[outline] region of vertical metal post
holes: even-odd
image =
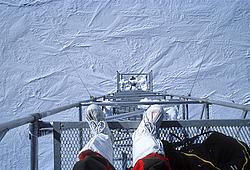
[[[82,105],[80,103],[79,108],[79,121],[80,121],[84,120],[82,118]]]
[[[186,104],[186,118],[188,121],[189,117],[189,113],[188,104]],[[187,101],[189,100],[187,99],[186,99]]]
[[[186,118],[185,105],[185,104],[180,105],[182,106],[182,115],[184,121]],[[182,98],[180,98],[180,101],[182,101]]]
[[[244,119],[246,119],[248,111],[247,110],[243,110],[241,118]]]
[[[83,146],[83,140],[82,142],[83,138],[83,135],[82,128],[79,128],[79,149],[80,147],[79,151]],[[81,122],[83,120],[82,117],[82,107],[80,103],[79,110],[79,121]]]
[[[117,92],[121,91],[120,90],[120,75],[118,71],[117,72]]]
[[[202,110],[200,118],[201,120],[203,117],[203,115],[205,110],[206,104],[203,104]]]
[[[205,106],[205,119],[209,119],[209,104],[206,103]]]
[[[183,119],[186,120],[186,113],[185,108],[185,104],[182,104],[183,115]]]
[[[62,157],[61,154],[61,135],[63,124],[62,124],[58,122],[53,122],[53,135],[54,151],[54,170],[60,170],[62,169],[61,164]]]
[[[38,132],[39,128],[38,126],[38,122],[37,120],[35,121],[29,125],[30,137],[31,144],[30,157],[30,169],[33,170],[38,170]]]
[[[149,90],[148,88],[149,91],[153,91],[153,71],[151,70],[149,74]]]

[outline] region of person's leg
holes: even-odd
[[[74,168],[86,169],[83,167],[88,167],[87,169],[88,169],[91,170],[90,168],[92,167],[93,163],[99,166],[104,166],[104,167],[108,166],[112,167],[113,159],[113,149],[112,145],[113,141],[111,132],[105,119],[105,116],[103,112],[99,106],[92,104],[87,109],[86,116],[86,120],[88,123],[91,130],[91,133],[94,135],[90,140],[79,153],[78,157],[80,161],[76,163]],[[99,162],[99,164],[96,163]]]
[[[161,106],[157,105],[153,105],[148,108],[146,112],[144,113],[143,118],[137,129],[133,134],[132,136],[133,144],[133,164],[134,170],[139,169],[148,169],[153,167],[156,169],[171,169],[168,160],[164,155],[165,155],[162,143],[157,137],[157,132],[163,117],[163,110]]]

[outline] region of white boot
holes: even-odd
[[[105,158],[112,164],[113,162],[113,146],[112,148],[113,138],[111,132],[105,119],[105,116],[103,112],[100,107],[94,104],[93,104],[89,106],[88,106],[86,114],[86,119],[88,123],[91,130],[91,133],[94,135],[81,151],[79,153],[83,152],[87,150],[90,150],[96,152],[100,154]]]
[[[104,112],[102,111],[100,107],[95,104],[92,104],[88,106],[87,111],[85,115],[85,117],[88,123],[91,130],[91,133],[94,135],[101,133],[103,133],[110,136],[112,140],[113,137],[106,121]]]
[[[153,105],[148,108],[146,112],[144,113],[143,118],[137,129],[133,134],[132,136],[133,144],[133,167],[137,161],[142,158],[152,153],[156,153],[164,155],[163,145],[161,141],[158,139],[156,139],[156,132],[157,132],[163,117],[163,112],[164,112],[161,106],[157,105]]]

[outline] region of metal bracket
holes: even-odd
[[[243,110],[241,118],[244,119],[246,119],[248,112],[247,110]]]
[[[38,137],[44,136],[52,133],[53,131],[53,127],[51,123],[50,122],[46,122],[40,121],[38,123],[39,132],[38,130]]]
[[[53,127],[51,123],[49,122],[38,121],[37,124],[38,131],[37,132],[37,137],[39,137],[47,135],[52,133],[53,131]],[[29,139],[31,139],[31,136],[32,134],[30,130]]]
[[[205,119],[209,119],[209,104],[207,103],[205,103],[202,108],[202,112],[200,116],[200,119],[202,119],[204,114],[205,114]]]

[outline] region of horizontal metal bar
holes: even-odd
[[[116,95],[122,96],[126,96],[131,97],[129,96],[143,95],[150,94],[152,95],[159,94],[151,91],[136,90],[132,91],[128,90],[129,91],[119,91],[119,92],[106,95],[107,96],[118,96]]]
[[[11,121],[5,122],[0,124],[0,131],[7,129],[10,129],[18,127],[28,123],[34,122],[36,120],[49,116],[53,115],[59,112],[63,111],[76,107],[80,106],[80,103],[74,103],[76,104],[72,104],[65,106],[61,107],[47,111],[38,113],[31,114],[22,118],[19,118]]]
[[[214,100],[207,99],[194,97],[181,95],[167,94],[166,94],[167,96],[171,96],[183,98],[188,99],[194,100],[198,101],[197,100],[205,103],[218,105],[232,108],[244,110],[250,111],[250,106],[239,104],[226,102],[222,101]]]
[[[81,102],[77,102],[79,103],[76,103],[60,107],[50,110],[42,112],[36,113],[31,114],[24,117],[9,121],[1,123],[0,126],[0,131],[12,129],[23,125],[25,124],[34,122],[34,121],[45,117],[50,116],[63,111],[77,107],[79,107],[81,104]],[[88,99],[90,100],[81,101],[84,102],[90,102],[94,100],[92,99]],[[102,97],[98,97],[96,99],[100,98]]]
[[[119,106],[124,105],[122,106],[141,105],[146,105],[159,104],[170,105],[177,104],[175,105],[182,104],[200,104],[205,103],[218,105],[232,108],[250,111],[250,106],[243,105],[232,103],[231,103],[220,101],[205,99],[193,97],[180,95],[167,94],[163,94],[163,96],[173,96],[187,99],[194,100],[195,101],[166,101],[136,102],[109,102],[111,103],[103,102],[91,102],[106,96],[104,96],[93,98],[89,100],[83,101],[65,106],[54,109],[48,111],[37,113],[32,114],[21,118],[6,122],[0,124],[0,131],[8,130],[14,128],[21,126],[25,124],[33,122],[38,119],[53,115],[62,111],[64,111],[75,107],[79,107],[80,105],[85,106],[87,106],[93,103],[103,106]],[[125,94],[131,94],[135,93],[135,92],[132,92],[128,93],[122,93]],[[138,93],[136,92],[138,95],[142,95],[144,93]]]
[[[139,110],[135,111],[126,113],[122,113],[117,115],[110,116],[105,119],[108,121],[120,119],[127,118],[140,115],[143,114],[144,110]]]
[[[61,107],[47,111],[38,113],[31,114],[22,118],[19,118],[11,121],[5,122],[0,124],[0,131],[7,129],[10,129],[18,127],[28,123],[34,122],[35,120],[39,119],[56,114],[56,113],[70,109],[76,107],[80,106],[80,103],[74,103],[76,104],[72,104],[65,106]]]
[[[97,102],[85,103],[81,103],[82,106],[89,106],[90,104],[94,104],[102,106],[123,106],[140,105],[152,105],[156,104],[163,105],[171,105],[188,104],[202,104],[205,102],[199,101],[154,101],[140,102],[136,101],[134,102]]]
[[[149,75],[149,73],[120,73],[118,74],[123,76],[124,75]]]
[[[177,127],[204,127],[217,126],[221,127],[222,126],[236,126],[240,127],[245,126],[249,127],[250,125],[250,120],[242,119],[222,119],[218,120],[190,120],[170,121],[162,121],[160,128]],[[109,124],[110,129],[133,129],[137,128],[140,122],[141,121],[108,121],[108,126]],[[56,122],[56,124],[60,124],[62,128],[62,129],[77,128],[86,128],[88,127],[88,123],[86,122]]]
[[[72,129],[77,128],[75,129],[82,128],[89,128],[89,126],[87,122],[53,122],[53,125],[58,125],[56,126],[60,125],[62,131],[63,130]],[[126,121],[122,122],[116,121],[112,121],[108,122],[108,124],[110,129],[124,128],[126,129],[130,128],[134,129],[132,128],[138,128],[136,127],[140,124],[139,123],[138,121]]]
[[[104,94],[103,96],[93,97],[92,98],[88,100],[80,101],[78,103],[88,102],[95,101],[99,99],[101,99],[106,96]]]
[[[172,121],[162,121],[160,128],[177,127],[201,127],[220,126],[250,126],[250,120],[238,119],[236,120],[190,120]],[[109,127],[112,129],[121,128],[128,129],[133,128],[137,128],[140,122],[138,121],[124,121],[120,122],[108,122]]]
[[[13,120],[6,122],[0,124],[0,131],[9,130],[13,128],[18,127],[23,125],[34,121],[35,120],[34,116],[30,115],[22,118],[21,118]]]
[[[104,97],[108,99],[121,98],[131,98],[146,97],[166,97],[167,95],[158,94],[156,93],[157,94],[148,93],[142,94],[144,93],[136,94],[121,94],[118,93],[113,95],[108,95]]]
[[[53,122],[53,126],[54,128],[56,127],[60,127],[61,130],[71,129],[74,128],[78,128],[76,129],[81,128],[89,128],[89,126],[87,122],[83,121],[81,122]]]
[[[76,103],[64,106],[54,109],[43,112],[32,114],[39,119],[49,116],[50,116],[63,111],[77,107],[81,106],[80,105],[79,101],[78,103]]]
[[[250,126],[250,120],[240,119],[230,119],[216,120],[212,120],[206,119],[208,120],[190,120],[172,121],[163,121],[161,125],[161,127],[202,127],[219,126]]]
[[[108,98],[125,98],[142,97],[152,97],[156,96],[163,97],[171,96],[175,97],[188,99],[201,101],[210,104],[214,104],[223,106],[237,109],[246,110],[250,111],[250,106],[244,105],[233,103],[226,102],[214,100],[206,99],[195,97],[187,96],[183,95],[167,94],[162,94],[158,93],[152,94],[146,94],[148,93],[143,94],[143,93],[139,95],[133,94],[121,95],[123,94],[116,93],[116,94],[105,96]]]

